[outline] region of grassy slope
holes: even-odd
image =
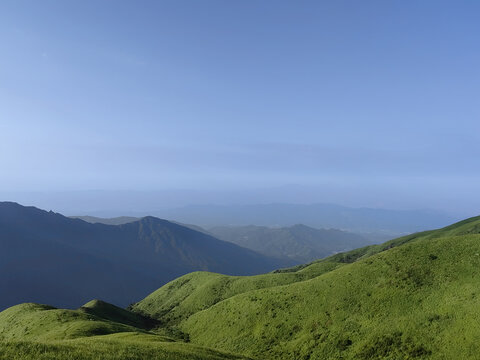
[[[115,319],[129,323],[135,323],[142,327],[145,323],[143,318],[112,305],[97,301],[92,301],[78,310],[69,310],[57,309],[49,306],[29,303],[15,306],[0,313],[0,359],[116,359],[160,359],[171,360],[194,359],[202,360],[207,359],[239,359],[243,358],[198,346],[174,341],[170,338],[164,337],[140,328],[107,319]]]
[[[448,359],[455,358],[475,358],[480,350],[475,341],[480,335],[480,217],[467,220],[443,229],[411,235],[379,245],[366,247],[301,266],[252,277],[235,277],[199,272],[184,276],[164,286],[133,307],[136,312],[153,316],[167,325],[174,325],[188,334],[195,345],[179,342],[147,330],[156,324],[144,317],[96,300],[75,311],[34,304],[22,304],[0,312],[0,359],[172,359],[236,359],[240,357],[198,346],[210,346],[221,350],[240,353],[260,359],[377,359],[422,358]]]
[[[417,239],[431,232],[425,232],[407,236],[378,245],[373,245],[334,255],[311,263],[274,271],[272,273],[254,276],[229,276],[206,272],[196,272],[185,275],[165,285],[151,294],[141,301],[133,305],[131,309],[135,312],[157,319],[165,325],[173,326],[180,323],[198,311],[204,310],[219,302],[229,298],[249,291],[290,284],[314,278],[358,260]]]
[[[87,314],[81,311],[58,309],[49,306],[30,303],[25,303],[7,309],[0,313],[0,338],[8,340],[20,339],[25,340],[40,340],[44,341],[70,339],[79,337],[110,334],[113,333],[138,331],[140,330],[130,326],[115,322],[107,321],[94,315]]]
[[[158,319],[164,325],[173,326],[178,324],[197,312],[206,309],[223,300],[249,291],[294,283],[300,281],[306,280],[332,270],[345,264],[334,261],[323,261],[296,272],[283,272],[252,276],[230,276],[205,272],[194,272],[181,277],[167,284],[132,306],[132,311]]]
[[[369,257],[307,281],[249,292],[231,298],[192,316],[182,324],[182,329],[188,333],[193,342],[260,357],[285,359],[294,358],[316,359],[329,358],[431,358],[440,359],[463,358],[475,358],[480,348],[475,340],[480,334],[480,235],[438,237],[430,235],[399,247]]]
[[[85,313],[97,316],[105,320],[128,325],[142,329],[149,329],[158,325],[158,322],[151,319],[121,308],[100,300],[92,300],[78,309]]]
[[[357,358],[361,359],[384,358],[439,358],[474,358],[480,349],[473,340],[480,335],[480,281],[480,216],[453,225],[443,229],[410,235],[379,245],[366,247],[301,266],[255,277],[229,277],[208,273],[193,273],[166,285],[135,306],[139,310],[171,323],[176,323],[197,343],[261,358],[288,359]]]

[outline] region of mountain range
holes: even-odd
[[[195,272],[176,278],[125,310],[100,300],[89,301],[76,310],[65,310],[43,305],[29,303],[16,305],[0,313],[0,358],[39,359],[141,359],[160,358],[169,360],[252,359],[264,360],[321,359],[477,359],[480,348],[477,340],[480,335],[478,316],[480,308],[480,216],[439,229],[412,234],[377,245],[373,245],[338,254],[316,261],[255,276],[231,276],[208,272]]]
[[[374,243],[360,235],[344,231],[333,229],[316,229],[300,224],[289,227],[273,228],[252,225],[237,227],[230,226],[216,227],[208,229],[209,232],[219,239],[227,241],[271,257],[290,259],[299,263],[303,263],[322,258],[340,252],[349,250]]]
[[[426,229],[432,229],[444,226],[458,220],[441,212],[429,210],[395,210],[371,208],[354,208],[331,204],[299,204],[273,203],[271,204],[232,205],[194,205],[154,212],[154,214],[163,218],[170,219],[184,223],[192,223],[203,227],[207,229],[218,226],[247,226],[252,224],[269,227],[287,227],[299,224],[303,224],[314,228],[339,229],[357,233],[373,233],[380,235],[393,237]]]
[[[123,307],[138,300],[156,288],[181,275],[197,270],[212,271],[234,275],[252,275],[289,265],[293,262],[268,257],[169,221],[147,216],[137,221],[118,225],[91,224],[79,219],[72,219],[59,214],[3,201],[0,205],[0,295],[0,309],[22,302],[40,302],[65,307],[76,307],[93,298],[100,298]]]
[[[365,236],[335,229],[315,229],[302,224],[298,224],[289,227],[273,228],[252,225],[248,226],[216,226],[207,230],[197,225],[177,223],[193,230],[205,233],[219,239],[239,245],[270,257],[294,261],[299,264],[328,256],[335,253],[349,250],[366,245],[379,242],[379,238],[391,238],[386,236],[368,234]],[[91,223],[112,224],[117,225],[141,220],[138,218],[125,216],[112,218],[104,218],[89,216],[74,216],[78,218]]]

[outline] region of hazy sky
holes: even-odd
[[[410,202],[401,206],[428,207],[433,198],[432,207],[467,206],[472,212],[480,202],[480,1],[278,1],[100,1],[40,1],[2,0],[0,4],[0,189],[4,191],[137,190],[191,189],[196,191],[260,189],[294,184],[307,188],[328,190],[328,202],[345,201],[345,193],[359,191],[366,205],[396,206],[407,193]],[[317,193],[314,201],[323,200]]]

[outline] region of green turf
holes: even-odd
[[[230,359],[245,359],[233,355],[178,341],[140,328],[114,321],[113,318],[132,324],[144,325],[144,318],[106,303],[94,300],[78,310],[57,309],[49,306],[29,303],[15,306],[0,313],[0,359],[33,359],[108,359],[123,359],[127,360],[142,359],[182,360],[187,359],[209,360]]]
[[[241,277],[202,272],[191,273],[170,282],[127,310],[96,300],[89,302],[77,310],[64,310],[36,304],[22,304],[0,312],[0,359],[179,359],[240,359],[234,353],[259,360],[370,359],[477,359],[480,352],[480,264],[480,216],[437,230],[410,235],[381,244],[358,249],[307,264],[262,275]]]
[[[141,301],[131,306],[132,311],[157,319],[163,324],[169,326],[174,326],[180,323],[198,311],[204,310],[219,302],[239,294],[254,290],[289,284],[314,278],[348,264],[386,250],[420,238],[432,232],[425,232],[407,236],[378,245],[369,246],[338,254],[307,264],[285,269],[280,269],[268,274],[253,276],[229,276],[206,272],[196,272],[185,275],[167,284],[154,292]]]
[[[157,336],[151,335],[141,335],[137,333],[123,333],[121,337],[117,334],[54,342],[18,341],[0,342],[0,359],[5,360],[122,360],[151,360],[155,359],[162,360],[238,360],[247,358],[233,355],[185,343],[159,341]]]
[[[100,300],[93,300],[80,307],[79,310],[88,314],[94,315],[105,320],[111,321],[136,327],[142,329],[150,329],[160,325],[151,319],[121,308]]]
[[[94,315],[87,314],[81,311],[58,309],[49,306],[29,303],[13,306],[0,313],[0,339],[42,340],[43,341],[69,339],[87,336],[102,335],[123,332],[141,331],[141,330],[124,324],[104,320]]]
[[[180,278],[161,288],[133,307],[134,311],[150,315],[169,325],[177,326],[194,343],[243,354],[260,359],[399,359],[420,358],[443,359],[476,359],[480,349],[475,340],[480,333],[480,216],[437,230],[410,235],[381,244],[354,250],[301,266],[252,277],[231,277],[209,273],[193,273]]]
[[[171,282],[150,295],[140,302],[132,306],[132,310],[144,314],[151,316],[159,320],[164,324],[169,325],[175,325],[197,312],[205,309],[217,303],[222,300],[241,293],[255,289],[291,283],[306,278],[298,274],[270,274],[247,277],[236,277],[204,272],[195,272],[181,277]]]
[[[480,235],[464,235],[451,237],[425,238],[380,253],[312,279],[285,286],[273,287],[237,295],[193,315],[181,324],[181,329],[188,333],[192,342],[262,358],[277,359],[385,359],[423,358],[442,359],[476,359],[480,350],[477,340],[480,336]]]

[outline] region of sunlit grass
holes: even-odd
[[[480,350],[477,340],[480,336],[480,218],[473,218],[443,229],[410,235],[381,244],[358,249],[304,265],[256,276],[235,277],[203,272],[195,272],[174,280],[132,307],[133,312],[94,299],[77,310],[65,310],[37,304],[21,304],[0,312],[0,359],[93,359],[166,359],[241,359],[233,353],[264,360],[273,359],[476,359]]]

